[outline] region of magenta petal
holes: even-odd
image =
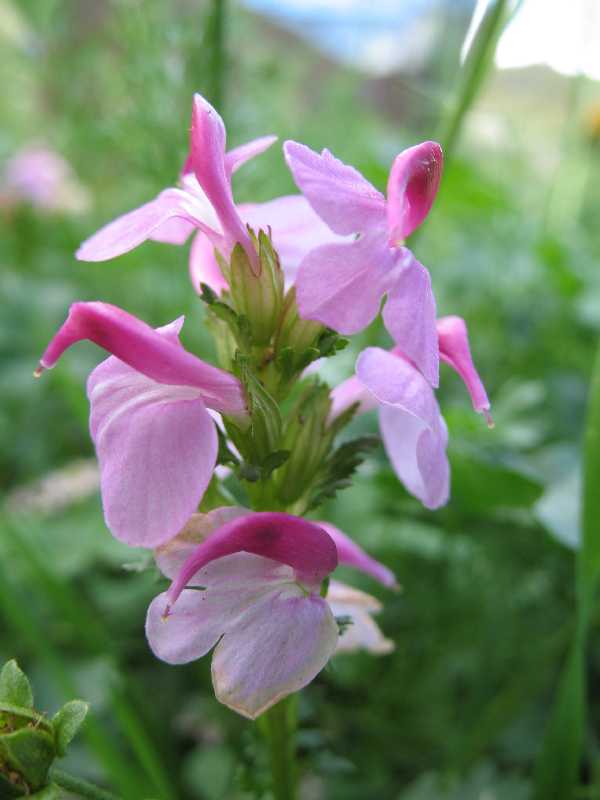
[[[81,245],[76,254],[78,260],[91,261],[103,261],[130,251],[146,240],[157,236],[162,241],[174,241],[170,238],[165,239],[160,237],[159,230],[168,231],[168,223],[177,217],[179,221],[179,234],[177,238],[177,244],[185,240],[193,228],[198,227],[208,230],[192,198],[184,191],[177,189],[167,189],[150,202],[118,218],[101,229]],[[184,230],[187,230],[187,235],[181,239]]]
[[[324,667],[335,651],[338,639],[337,625],[326,600],[314,595],[306,596],[299,587],[292,585],[287,588],[275,591],[260,602],[255,604],[220,641],[213,655],[212,672],[215,695],[219,701],[248,718],[254,719],[284,697],[302,688],[312,681]]]
[[[463,380],[469,392],[475,412],[483,413],[488,419],[491,424],[491,418],[488,412],[490,408],[490,403],[484,386],[474,365],[470,351],[467,328],[464,320],[456,316],[448,316],[439,319],[437,323],[440,357],[454,369]]]
[[[199,391],[190,387],[166,386],[146,377],[112,356],[98,366],[88,378],[88,395],[91,407],[90,428],[100,466],[103,507],[107,525],[115,537],[133,546],[155,547],[169,540],[179,532],[196,509],[212,476],[217,457],[218,441],[215,426],[200,397]]]
[[[438,338],[436,326],[436,305],[429,274],[425,267],[405,247],[397,252],[397,257],[402,266],[389,293],[383,312],[384,324],[394,339],[399,351],[413,361],[432,386],[437,387],[439,383],[439,359]]]
[[[372,347],[362,352],[358,358],[356,372],[359,379],[375,395],[382,405],[380,412],[380,426],[385,447],[397,475],[409,490],[428,508],[436,508],[447,502],[449,491],[449,468],[446,455],[447,431],[432,389],[419,371],[403,358],[378,348]]]
[[[284,146],[284,155],[297,185],[317,213],[333,231],[343,235],[380,229],[386,225],[384,197],[358,171],[335,158],[327,149],[318,154],[307,147],[294,141],[285,141]]]
[[[381,247],[367,238],[350,244],[329,244],[312,250],[300,264],[296,285],[297,299],[300,316],[305,319],[318,321],[343,334],[354,334],[365,328],[378,314],[382,298],[394,277],[390,269],[391,251],[385,245]]]
[[[192,168],[200,186],[210,201],[222,225],[229,248],[233,247],[235,243],[240,243],[246,251],[255,269],[259,269],[256,253],[247,231],[238,214],[233,201],[230,179],[225,162],[225,129],[222,119],[213,107],[200,95],[195,93],[193,103],[189,164]]]
[[[40,368],[52,368],[66,349],[78,341],[89,339],[144,375],[161,384],[197,388],[206,404],[218,411],[230,414],[245,414],[245,401],[240,383],[233,375],[205,363],[137,318],[115,306],[99,302],[79,302],[72,305],[67,318],[48,346],[40,362]]]
[[[371,576],[384,585],[391,588],[399,588],[396,578],[392,571],[384,565],[371,557],[356,543],[348,536],[330,523],[320,521],[316,523],[325,530],[332,538],[337,548],[339,563],[351,566]]]
[[[428,214],[438,191],[443,163],[442,148],[435,142],[427,141],[405,150],[396,157],[389,175],[387,190],[387,211],[390,243],[395,244],[405,239],[422,223]]]
[[[253,140],[230,150],[225,156],[225,170],[229,177],[238,169],[249,160],[259,155],[272,146],[278,137],[271,135],[267,135]]]
[[[213,243],[202,232],[198,232],[192,242],[189,257],[189,271],[192,284],[195,291],[201,295],[200,283],[205,283],[218,294],[227,289],[228,285],[222,273],[214,253]]]
[[[337,550],[332,540],[318,525],[288,514],[271,512],[258,512],[241,517],[222,526],[198,546],[182,567],[181,571],[169,590],[170,603],[175,603],[178,595],[200,569],[213,560],[238,552],[253,553],[291,566],[296,572],[299,579],[311,586],[319,586],[321,581],[337,567]]]

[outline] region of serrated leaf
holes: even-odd
[[[279,450],[272,453],[265,459],[261,465],[261,469],[262,479],[265,480],[270,476],[272,472],[283,465],[290,457],[290,450]]]
[[[89,706],[86,702],[79,700],[73,700],[66,703],[57,713],[52,720],[55,736],[56,748],[59,755],[65,755],[67,747],[77,733],[84,721],[89,710]]]
[[[15,660],[11,660],[6,663],[0,673],[0,702],[4,702],[12,705],[30,709],[33,708],[33,693],[28,678],[22,671]]]
[[[375,436],[362,436],[344,443],[337,448],[329,458],[326,463],[322,478],[317,484],[314,490],[307,510],[315,509],[327,499],[331,499],[341,490],[351,485],[351,477],[369,452],[379,445],[379,438]]]

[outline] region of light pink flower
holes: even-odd
[[[435,325],[436,309],[429,273],[403,244],[404,239],[420,225],[428,214],[438,189],[442,166],[442,151],[437,143],[428,141],[404,151],[396,157],[389,176],[386,199],[355,169],[342,163],[326,150],[319,155],[303,145],[288,140],[284,145],[286,160],[297,184],[316,212],[336,234],[359,234],[359,238],[350,243],[325,244],[309,252],[300,265],[296,285],[299,310],[302,317],[316,320],[344,334],[353,334],[367,326],[378,314],[382,298],[388,295],[383,314],[384,323],[403,353],[414,362],[432,386],[438,385],[439,357]]]
[[[155,551],[157,565],[173,582],[170,589],[152,601],[147,618],[147,637],[156,656],[170,663],[185,663],[207,654],[219,640],[213,656],[213,684],[217,698],[243,715],[254,718],[282,697],[301,688],[313,679],[337,648],[347,650],[360,647],[383,653],[390,649],[376,625],[363,617],[379,608],[376,600],[337,583],[325,600],[320,597],[321,583],[335,568],[337,563],[345,563],[371,574],[386,585],[396,586],[392,572],[371,558],[340,531],[325,523],[313,523],[286,514],[250,512],[246,509],[224,507],[205,514],[195,514],[177,537]],[[339,638],[331,625],[334,602],[340,607],[342,616],[351,616],[356,625],[345,645],[340,644],[348,633]],[[205,587],[204,591],[187,587]]]
[[[449,467],[446,454],[447,440],[447,429],[432,388],[411,361],[396,347],[390,352],[372,346],[360,354],[356,366],[356,375],[339,385],[332,393],[331,417],[334,418],[354,403],[358,403],[360,414],[378,408],[381,432],[385,448],[396,473],[407,489],[429,508],[436,508],[446,503],[449,495]],[[489,399],[471,356],[466,325],[461,318],[453,316],[437,320],[440,357],[457,371],[469,391],[474,409],[485,416],[488,425],[492,425]]]
[[[243,389],[235,377],[200,360],[181,346],[178,336],[183,323],[183,317],[157,330],[119,308],[100,302],[72,304],[67,319],[48,345],[36,374],[53,367],[64,351],[78,341],[88,339],[113,354],[90,373],[87,388],[91,408],[90,429],[100,464],[103,505],[107,525],[116,538],[135,546],[154,547],[167,541],[178,533],[198,506],[214,470],[218,448],[217,429],[206,407],[243,420],[247,414]]]
[[[194,230],[200,230],[226,258],[235,244],[240,243],[247,252],[254,269],[258,270],[257,256],[245,226],[236,209],[232,195],[231,176],[242,164],[267,149],[276,139],[273,135],[260,138],[225,153],[226,135],[223,121],[214,108],[197,93],[193,100],[190,151],[182,173],[182,188],[170,188],[163,191],[153,200],[110,223],[82,244],[77,253],[79,259],[89,261],[103,261],[129,251],[148,239],[182,245]]]
[[[215,695],[221,702],[247,717],[255,718],[283,697],[304,687],[320,672],[334,652],[338,641],[337,624],[327,602],[320,595],[321,583],[337,566],[337,551],[331,538],[316,524],[285,514],[264,512],[243,515],[226,523],[191,551],[169,591],[156,597],[148,609],[146,633],[151,648],[158,657],[172,664],[184,663],[201,657],[214,648],[212,673]]]
[[[0,187],[0,204],[10,205],[25,202],[44,212],[64,211],[77,213],[85,210],[89,204],[88,194],[78,181],[71,167],[62,156],[47,147],[31,146],[18,151],[6,164]]]
[[[381,603],[371,595],[338,581],[331,580],[326,597],[333,614],[337,618],[349,617],[351,621],[339,638],[336,652],[351,652],[362,649],[377,655],[384,655],[394,650],[395,646],[392,640],[385,638],[380,629],[372,619],[372,615],[379,613],[382,609]]]

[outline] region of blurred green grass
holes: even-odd
[[[441,313],[458,313],[468,320],[476,360],[492,397],[497,427],[490,433],[470,410],[463,386],[445,369],[439,398],[450,428],[454,497],[446,510],[428,514],[402,490],[382,455],[364,468],[355,484],[323,513],[395,570],[405,590],[392,598],[364,579],[358,583],[385,601],[381,627],[398,643],[395,654],[378,660],[363,654],[339,657],[301,698],[301,751],[308,797],[425,800],[525,797],[573,621],[573,554],[552,535],[552,520],[577,515],[576,498],[562,496],[540,516],[537,504],[576,470],[588,381],[600,322],[598,198],[600,151],[586,136],[581,113],[572,117],[566,144],[561,100],[550,108],[496,78],[487,91],[443,180],[442,192],[416,246],[418,256],[431,270]],[[185,312],[184,342],[201,354],[211,354],[199,302],[189,287],[186,249],[149,243],[112,263],[81,264],[72,255],[78,244],[101,224],[150,198],[174,180],[185,155],[191,94],[209,88],[207,44],[203,39],[208,3],[22,1],[18,7],[31,33],[25,43],[0,47],[0,64],[15,78],[5,86],[0,155],[6,158],[26,142],[42,139],[66,156],[94,201],[86,215],[45,217],[26,207],[1,216],[0,254],[3,313],[0,319],[0,390],[2,394],[0,484],[6,493],[91,452],[84,381],[99,355],[83,344],[37,384],[30,375],[49,337],[75,298],[113,301],[157,326]],[[9,511],[0,519],[0,658],[17,657],[32,676],[43,709],[78,694],[93,702],[85,739],[70,757],[70,769],[113,786],[127,797],[241,798],[264,767],[254,728],[221,707],[211,697],[208,661],[174,669],[153,659],[142,636],[145,607],[159,587],[155,573],[122,570],[132,554],[109,538],[96,497],[47,515]],[[381,108],[371,82],[331,64],[233,5],[228,23],[229,61],[224,112],[232,145],[269,132],[333,150],[383,188],[391,158],[405,145],[433,135],[417,121],[439,117],[445,101],[428,82],[419,93],[423,114]],[[277,146],[236,176],[237,200],[262,200],[294,190]],[[600,675],[597,614],[592,618],[591,686]],[[507,134],[489,141],[477,128],[491,113]],[[566,164],[583,176],[575,203],[572,196]],[[587,770],[597,771],[597,746],[592,735],[588,743]],[[387,340],[375,324],[355,345]],[[599,699],[590,693],[590,728],[600,720]],[[594,86],[583,87],[580,108],[599,97]],[[360,420],[356,425],[375,431],[375,420]],[[335,368],[352,367],[350,353]]]

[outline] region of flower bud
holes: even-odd
[[[253,234],[253,240],[258,250],[260,269],[258,276],[253,273],[248,256],[240,245],[235,246],[231,255],[229,275],[230,291],[234,307],[238,314],[244,316],[248,319],[253,346],[268,346],[277,326],[283,304],[284,278],[278,257],[267,234],[261,230],[256,238]]]

